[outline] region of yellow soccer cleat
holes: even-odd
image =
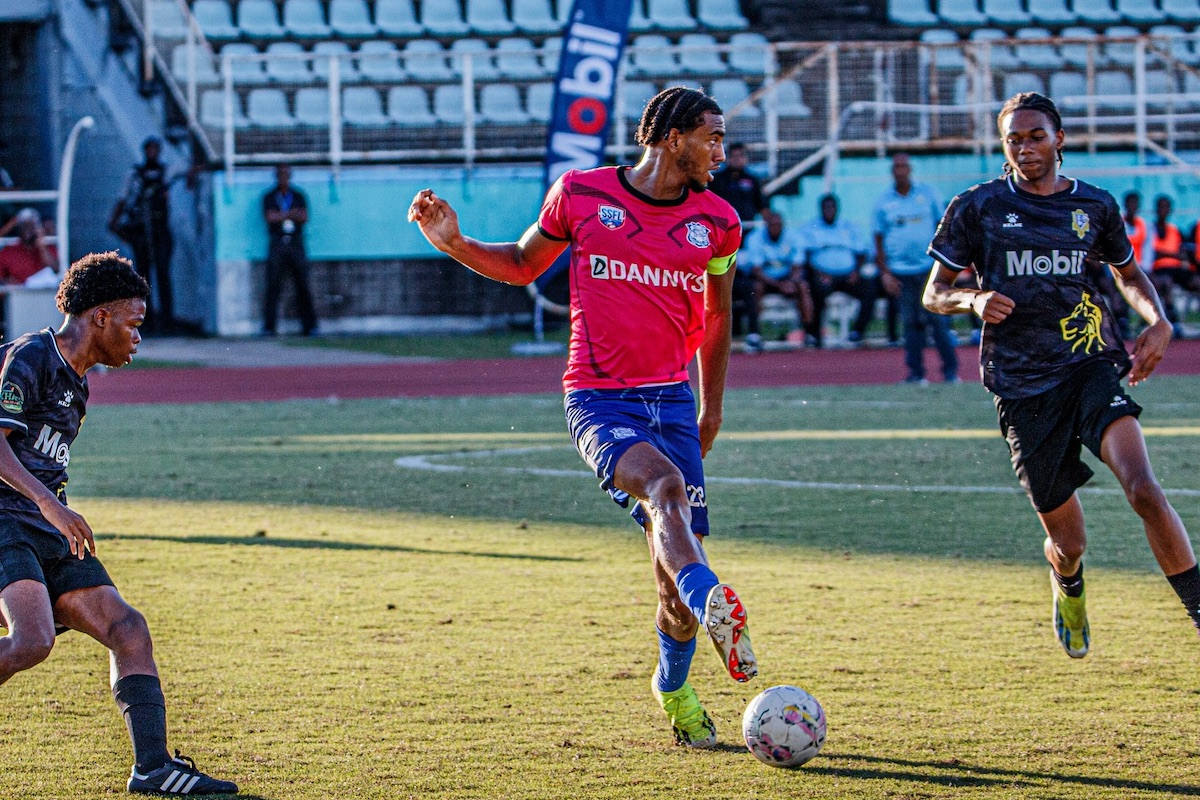
[[[652,692],[672,724],[676,743],[680,745],[695,748],[712,748],[717,744],[715,725],[700,702],[690,683],[685,682],[681,688],[670,692],[662,692],[657,688],[656,679],[652,677],[651,684]]]
[[[1052,570],[1051,579],[1053,598],[1053,623],[1057,639],[1068,656],[1078,659],[1087,655],[1090,642],[1090,631],[1086,612],[1085,591],[1078,597],[1066,596]]]

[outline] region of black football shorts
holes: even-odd
[[[102,563],[88,551],[83,559],[71,554],[67,539],[38,513],[16,510],[0,509],[0,589],[20,580],[35,580],[46,585],[52,605],[64,594],[74,590],[114,584]]]

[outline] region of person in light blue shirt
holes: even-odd
[[[877,267],[885,290],[899,300],[899,310],[904,333],[905,360],[908,371],[906,383],[927,384],[923,356],[927,336],[931,335],[942,361],[944,381],[948,383],[959,383],[956,342],[950,329],[949,318],[926,310],[922,304],[924,288],[931,266],[926,250],[944,210],[940,196],[932,187],[912,181],[910,157],[900,152],[892,158],[893,186],[883,193],[876,202],[872,215]]]
[[[805,262],[812,300],[812,316],[806,327],[809,340],[815,347],[822,347],[821,322],[827,299],[834,292],[843,292],[860,301],[860,310],[848,338],[851,344],[860,342],[873,314],[874,301],[877,295],[877,282],[872,264],[868,274],[863,268],[868,256],[867,243],[859,228],[852,222],[838,218],[838,200],[833,194],[826,194],[820,200],[821,216],[807,224],[801,231],[805,248]]]
[[[766,294],[779,294],[795,303],[800,320],[807,328],[812,315],[812,305],[808,286],[804,279],[805,242],[795,231],[786,229],[781,215],[770,209],[764,209],[762,213],[764,224],[749,232],[744,239],[737,264],[739,272],[735,279],[735,302],[738,298],[738,283],[742,284],[744,293],[748,285],[750,296],[743,299],[750,332],[746,340],[747,349],[756,352],[763,347],[758,327],[758,305]]]

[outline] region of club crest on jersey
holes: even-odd
[[[1090,229],[1090,220],[1088,214],[1080,209],[1075,209],[1071,215],[1071,221],[1072,229],[1081,240],[1086,236]]]
[[[11,413],[22,413],[24,401],[22,389],[13,382],[6,382],[0,389],[0,407]]]
[[[600,205],[598,208],[598,218],[601,224],[605,227],[611,230],[615,230],[623,226],[626,218],[626,212],[624,208],[608,205]]]
[[[699,248],[706,248],[710,246],[710,229],[702,223],[696,222],[690,222],[685,224],[688,232],[686,238],[688,242]]]

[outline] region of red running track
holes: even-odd
[[[559,356],[521,359],[440,361],[427,363],[341,366],[312,366],[114,370],[90,376],[90,404],[174,403],[274,401],[294,399],[409,397],[524,394],[560,391],[565,359]],[[902,349],[811,350],[755,355],[733,354],[727,383],[730,388],[829,385],[872,385],[896,383],[906,375]],[[1200,340],[1174,342],[1156,375],[1200,375]],[[978,381],[978,348],[959,348],[960,374],[964,381]],[[931,377],[938,375],[936,352],[926,350],[926,365]]]

